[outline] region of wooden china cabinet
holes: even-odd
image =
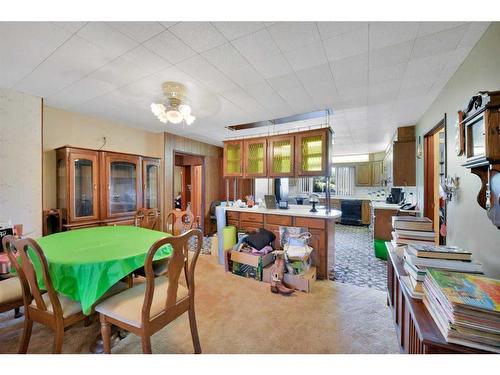
[[[57,208],[62,209],[64,222],[63,227],[67,230],[104,225],[132,225],[135,212],[141,207],[152,208],[160,208],[160,159],[120,153],[83,149],[65,146],[56,150],[57,176]]]

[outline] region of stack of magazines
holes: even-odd
[[[403,251],[404,268],[409,276],[402,276],[401,280],[412,297],[416,299],[422,299],[424,294],[423,288],[423,284],[428,268],[437,268],[451,271],[455,271],[471,273],[482,273],[482,264],[472,261],[471,257],[471,253],[455,246],[439,246],[431,244],[409,244]]]
[[[447,342],[458,344],[484,350],[500,353],[500,280],[491,279],[484,276],[433,269],[428,269],[425,279],[423,301],[439,329]]]

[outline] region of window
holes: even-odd
[[[339,195],[348,196],[353,194],[354,186],[355,171],[354,167],[344,166],[346,167],[333,167],[330,179],[330,193],[333,195]],[[326,184],[326,177],[313,177],[309,178],[299,178],[298,189],[302,195],[309,195],[313,193],[320,195],[320,196],[325,195],[327,187]]]

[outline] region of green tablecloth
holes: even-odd
[[[147,252],[154,242],[170,235],[166,233],[132,226],[107,226],[69,231],[55,234],[40,238],[37,241],[43,250],[49,265],[49,272],[56,291],[76,301],[80,301],[84,313],[89,314],[94,303],[109,289],[120,280],[135,270],[143,266]],[[170,245],[166,245],[156,253],[155,259],[159,259],[169,256],[172,250]],[[32,257],[37,273],[39,285],[43,288],[44,283],[36,257]]]

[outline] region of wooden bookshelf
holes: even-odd
[[[391,309],[396,329],[400,351],[407,354],[446,354],[489,353],[489,352],[460,345],[452,344],[448,343],[442,335],[430,314],[422,301],[411,298],[400,279],[401,276],[406,276],[407,274],[403,266],[403,260],[393,252],[393,247],[390,242],[386,242],[389,256],[387,263],[388,270],[387,277],[387,290],[388,294],[387,303]]]

